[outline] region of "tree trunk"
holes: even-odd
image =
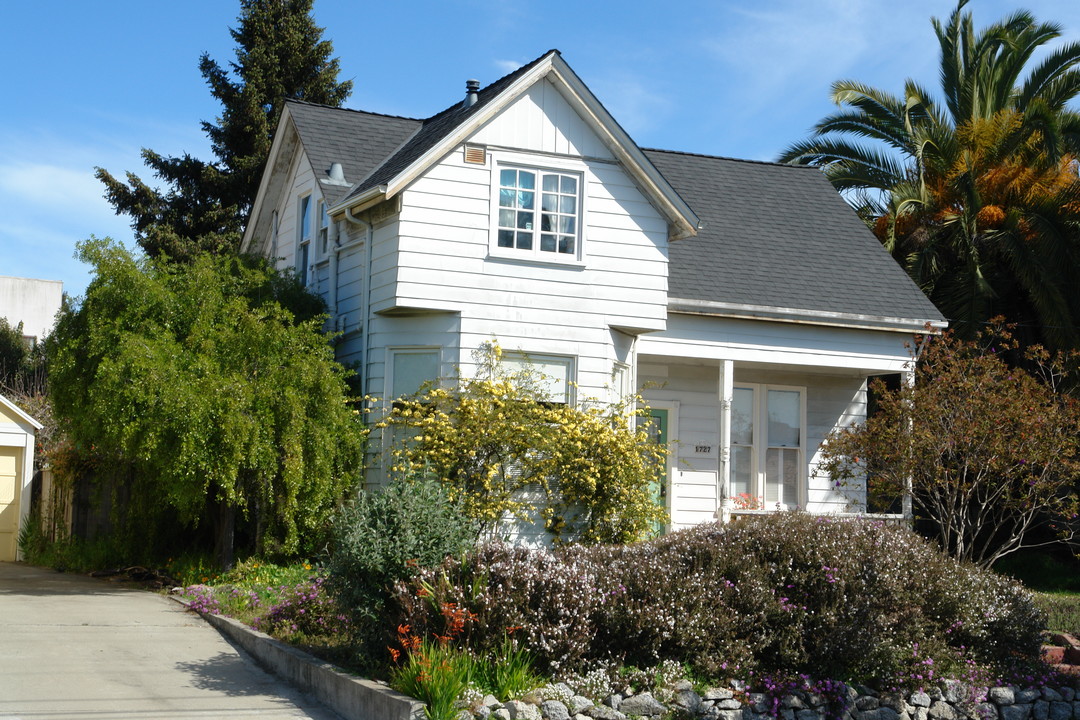
[[[233,567],[234,555],[235,508],[225,500],[219,500],[215,527],[215,557],[222,570],[228,570]]]

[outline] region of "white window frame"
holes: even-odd
[[[551,400],[552,403],[574,407],[576,403],[576,383],[577,360],[575,356],[540,353],[533,353],[525,351],[516,350],[503,352],[502,360],[505,371],[509,369],[506,365],[508,361],[512,363],[516,361],[525,362],[537,366],[542,364],[551,365],[559,365],[566,368],[565,400],[555,399]],[[546,373],[544,377],[552,377]]]
[[[513,153],[493,152],[491,165],[490,226],[489,256],[538,263],[565,265],[582,265],[587,255],[586,241],[587,213],[586,190],[589,179],[587,166],[583,162],[558,158],[540,158]],[[543,174],[552,174],[574,176],[577,181],[577,202],[575,248],[573,253],[542,251],[539,226],[532,228],[533,240],[531,249],[499,247],[499,235],[501,171],[510,169],[537,172],[535,211],[537,226],[542,213],[541,206]]]
[[[329,230],[330,220],[328,215],[326,202],[320,198],[317,202],[317,209],[314,222],[316,226],[315,237],[317,256],[317,261],[322,261],[328,258],[329,254]]]
[[[314,197],[311,192],[298,197],[296,223],[297,228],[296,237],[295,268],[300,284],[304,287],[311,287],[310,269],[314,263],[312,243],[315,219],[313,201]],[[307,223],[305,221],[305,207],[308,211]]]
[[[808,459],[807,450],[807,404],[806,387],[776,384],[735,382],[733,388],[750,389],[755,393],[752,411],[752,435],[750,481],[749,495],[755,499],[758,507],[765,510],[789,510],[806,507],[808,477],[807,472]],[[799,392],[799,418],[798,473],[796,480],[796,497],[793,502],[780,501],[770,503],[766,501],[766,459],[770,446],[768,442],[767,407],[769,391]],[[732,440],[729,455],[732,459],[731,483],[734,484],[734,451],[736,444]],[[734,498],[734,486],[728,489]]]

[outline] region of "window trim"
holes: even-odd
[[[503,370],[509,369],[504,365],[508,359],[521,359],[535,366],[539,363],[566,365],[566,372],[565,401],[559,400],[546,401],[556,405],[565,405],[569,407],[576,407],[577,366],[578,356],[546,353],[533,353],[521,350],[503,351],[502,358]],[[552,377],[546,373],[544,377]]]
[[[590,180],[587,165],[580,161],[565,158],[541,157],[505,152],[490,152],[491,159],[490,168],[489,253],[489,257],[526,262],[533,264],[548,264],[564,266],[583,266],[587,256],[586,240],[587,214],[586,189]],[[575,246],[574,254],[540,251],[540,229],[535,227],[533,247],[529,250],[500,247],[498,243],[499,226],[500,171],[505,169],[529,170],[538,173],[536,192],[538,196],[542,193],[540,174],[546,173],[576,176],[578,180]],[[538,205],[535,210],[538,216],[541,211]]]
[[[294,265],[301,286],[311,288],[311,269],[314,264],[312,243],[314,232],[314,217],[312,203],[314,197],[313,193],[309,192],[298,197],[296,209],[296,239]],[[308,218],[306,224],[304,217],[306,207],[308,211]]]
[[[808,494],[807,413],[807,387],[778,384],[735,382],[732,389],[750,389],[755,393],[752,411],[752,431],[751,460],[749,496],[756,499],[757,506],[765,510],[789,510],[806,507]],[[798,449],[799,457],[795,502],[767,503],[766,498],[766,458],[769,450],[767,420],[768,391],[786,391],[799,393],[799,413],[800,433]],[[748,446],[729,440],[729,456],[732,462],[728,492],[732,501],[736,496],[734,489],[734,448]]]

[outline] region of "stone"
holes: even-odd
[[[946,679],[943,684],[943,698],[947,703],[956,704],[962,702],[965,698],[967,694],[967,688],[962,682],[952,679]]]
[[[674,704],[686,709],[690,714],[695,714],[700,711],[702,704],[702,700],[700,696],[692,690],[680,690],[675,693],[674,700]]]
[[[716,709],[717,714],[716,716],[718,720],[743,720],[743,710],[726,710]]]
[[[792,694],[784,696],[781,700],[781,707],[797,710],[805,709],[805,705],[801,698],[797,695]]]
[[[1072,702],[1076,697],[1076,692],[1073,688],[1069,687],[1062,687],[1059,691],[1062,696],[1064,701],[1068,702]]]
[[[997,720],[998,716],[998,711],[996,706],[989,702],[976,703],[975,708],[974,717],[978,720]]]
[[[728,700],[733,698],[735,693],[731,690],[720,688],[708,688],[702,696],[703,700]]]
[[[1042,699],[1050,702],[1061,701],[1065,698],[1055,689],[1050,687],[1044,687],[1041,689]]]
[[[929,717],[934,720],[958,720],[959,717],[954,707],[946,702],[940,700],[932,703],[928,711]]]
[[[570,714],[566,705],[558,700],[545,700],[540,705],[540,712],[542,717],[551,720],[569,720]]]
[[[1037,700],[1032,707],[1032,716],[1034,720],[1048,720],[1050,705],[1046,700]]]
[[[1050,702],[1049,712],[1048,716],[1049,720],[1071,720],[1073,713],[1073,709],[1070,703],[1062,701]]]
[[[622,713],[606,705],[593,705],[582,713],[587,717],[597,720],[626,720],[626,716]]]
[[[816,708],[824,706],[826,702],[824,697],[815,693],[807,693],[805,702],[809,708]]]
[[[823,714],[817,710],[811,709],[801,709],[796,712],[796,720],[823,720]]]
[[[512,720],[509,711],[505,707],[501,707],[494,710],[491,716],[497,720]]]
[[[741,709],[743,706],[741,702],[733,698],[730,699],[715,701],[715,705],[718,709],[725,710],[734,710]]]
[[[681,679],[676,681],[672,687],[672,690],[676,691],[691,690],[693,689],[693,683],[685,679]]]
[[[1007,686],[989,687],[987,695],[988,699],[997,705],[1002,706],[1013,705],[1015,702],[1015,694],[1013,688]]]
[[[502,704],[494,695],[488,694],[482,698],[481,704],[490,708],[494,709],[502,706]]]
[[[795,710],[788,708],[781,708],[779,718],[782,718],[784,720],[795,720]],[[728,712],[734,712],[733,710]]]
[[[762,693],[749,693],[747,698],[751,708],[755,713],[766,713],[769,709],[769,704],[767,696]]]
[[[569,697],[573,696],[574,692],[570,686],[563,682],[556,682],[552,687],[558,692],[562,695]]]
[[[720,710],[714,706],[708,706],[704,708],[699,716],[703,720],[718,720],[720,716]]]
[[[939,701],[943,699],[943,695],[941,689],[935,686],[927,689],[926,692],[930,697],[932,701]]]
[[[537,706],[518,700],[512,700],[505,703],[505,708],[509,713],[510,720],[542,720],[540,710]]]
[[[931,704],[931,698],[926,692],[920,691],[916,691],[911,694],[909,698],[910,704],[916,707],[929,708]]]
[[[576,715],[582,712],[586,709],[594,705],[594,704],[590,699],[580,695],[575,695],[569,700],[568,707],[569,712]]]
[[[655,699],[650,694],[646,692],[623,700],[619,707],[619,712],[629,716],[644,716],[648,717],[659,716],[667,712],[668,708]],[[700,705],[700,700],[694,692],[694,696],[698,701],[697,705]],[[679,695],[686,693],[691,691],[681,691]]]
[[[1032,703],[1041,697],[1041,691],[1034,689],[1027,689],[1023,690],[1015,691],[1015,704],[1027,704]]]
[[[860,711],[875,710],[881,705],[878,699],[872,696],[860,696],[855,703],[855,708]]]
[[[493,712],[491,708],[485,705],[480,705],[472,713],[473,717],[479,720],[488,720],[491,716]]]
[[[622,702],[623,696],[617,693],[613,693],[604,698],[603,704],[613,709],[618,710],[620,702]]]
[[[454,720],[474,720],[474,714],[468,710],[463,709],[460,710]]]
[[[912,720],[928,720],[929,714],[928,707],[916,707],[912,715]]]
[[[1027,704],[1012,704],[1014,705],[1002,706],[999,709],[1001,720],[1028,720],[1031,713],[1031,705]]]
[[[886,706],[881,706],[878,710],[878,720],[899,720],[899,713],[890,707]]]

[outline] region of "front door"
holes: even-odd
[[[669,441],[669,409],[650,408],[648,416],[648,425],[647,430],[650,442],[667,446]],[[669,512],[668,493],[668,469],[670,461],[670,456],[666,456],[664,463],[658,468],[654,479],[650,484],[650,490],[655,502]],[[654,523],[653,530],[658,535],[663,533],[666,529],[666,524]]]

